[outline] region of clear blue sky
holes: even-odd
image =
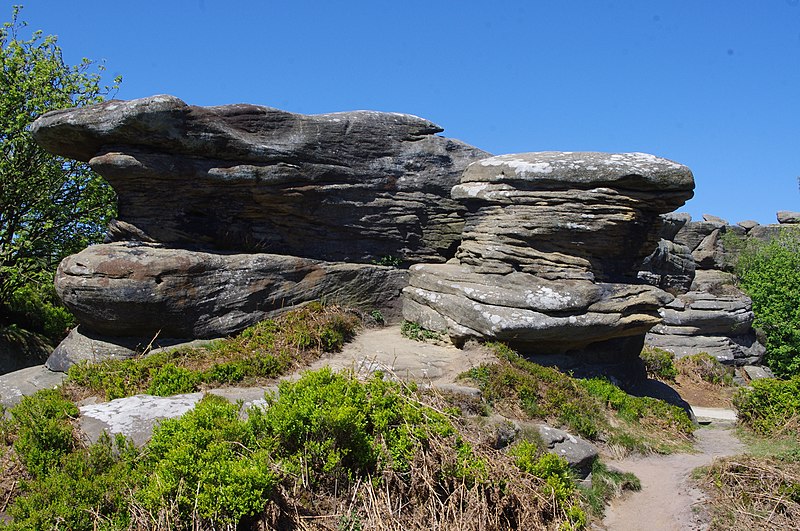
[[[496,154],[542,150],[644,151],[689,165],[696,177],[696,196],[683,208],[696,219],[709,212],[734,222],[747,219],[774,224],[776,210],[800,210],[800,0],[622,0],[479,1],[461,0],[279,1],[196,0],[78,1],[29,1],[21,13],[31,28],[58,35],[67,60],[74,63],[84,57],[105,61],[109,73],[125,77],[118,98],[129,99],[161,93],[173,94],[194,105],[248,102],[304,113],[368,109],[416,114],[440,124],[446,136],[457,138]],[[2,20],[9,20],[13,2],[3,1]]]

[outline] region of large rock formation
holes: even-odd
[[[157,337],[157,345],[230,334],[268,316],[318,298],[364,309],[381,309],[388,317],[399,314],[398,299],[408,272],[372,264],[381,263],[443,262],[453,256],[462,230],[464,207],[449,197],[467,163],[489,155],[474,147],[436,135],[443,129],[426,120],[410,115],[364,111],[308,116],[252,105],[231,105],[207,108],[190,106],[170,95],[130,101],[111,101],[88,107],[47,113],[31,127],[35,139],[50,152],[84,161],[109,181],[118,194],[119,216],[108,229],[108,245],[94,246],[63,261],[56,276],[56,291],[79,319],[80,327],[57,348],[48,365],[61,371],[79,359],[126,356]]]
[[[647,282],[664,287],[664,282],[676,298],[661,311],[663,321],[646,335],[646,343],[672,352],[678,357],[707,352],[726,364],[746,365],[760,362],[765,352],[752,327],[754,317],[751,300],[735,286],[735,277],[730,271],[735,260],[735,250],[726,247],[725,242],[730,238],[742,238],[754,231],[758,233],[759,224],[746,222],[733,226],[721,218],[705,214],[702,221],[693,222],[687,214],[681,221],[679,230],[663,234],[658,250],[644,261],[639,276]],[[675,266],[669,274],[658,264],[668,264],[666,269],[677,264],[686,264],[684,275]],[[674,215],[666,224],[677,221]]]
[[[505,341],[529,354],[571,354],[582,358],[627,363],[640,352],[645,332],[660,321],[659,310],[673,298],[662,290],[636,281],[638,264],[653,251],[662,228],[660,215],[679,207],[692,195],[693,176],[685,166],[647,154],[560,153],[546,152],[494,157],[470,164],[452,195],[467,207],[463,240],[454,260],[447,264],[424,264],[411,267],[410,286],[405,289],[404,317],[445,333],[458,343],[470,338]]]
[[[31,131],[39,144],[54,153],[84,161],[110,182],[118,194],[119,218],[127,224],[113,234],[120,239],[145,239],[179,247],[201,247],[207,250],[274,253],[331,261],[368,262],[392,255],[407,262],[444,260],[452,255],[462,229],[461,206],[449,197],[466,164],[489,154],[458,141],[436,136],[442,129],[428,120],[403,114],[362,111],[306,116],[254,105],[190,106],[173,96],[156,96],[132,101],[112,101],[88,107],[48,113],[34,122]]]

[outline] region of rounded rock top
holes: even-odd
[[[648,191],[682,191],[691,192],[694,188],[693,174],[688,167],[670,160],[645,153],[557,152],[550,151],[500,155],[474,162],[465,170],[461,182],[506,183],[517,188],[544,188],[549,189],[609,187]]]

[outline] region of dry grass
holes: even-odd
[[[771,457],[737,456],[714,461],[700,482],[710,495],[711,500],[709,506],[712,519],[711,529],[727,530],[732,529],[796,529],[800,518],[800,462],[783,460]]]
[[[456,457],[451,446],[440,440],[432,439],[428,451],[419,453],[409,472],[402,475],[389,471],[379,478],[369,477],[357,482],[335,497],[322,498],[317,494],[297,488],[283,491],[279,500],[274,500],[257,529],[345,530],[372,530],[381,531],[426,530],[481,531],[523,529],[559,529],[568,519],[557,500],[547,493],[543,480],[520,471],[504,453],[488,450],[477,451],[486,463],[486,477],[494,480],[470,482],[442,477],[441,471],[455,464]],[[321,511],[308,511],[309,506],[325,508]]]

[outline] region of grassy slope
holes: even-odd
[[[535,527],[581,528],[590,513],[601,511],[605,498],[622,488],[637,488],[636,479],[595,467],[595,489],[578,491],[564,460],[545,453],[534,438],[524,438],[503,452],[484,445],[478,420],[463,411],[461,400],[382,380],[381,374],[366,383],[326,370],[308,373],[298,382],[281,382],[279,394],[265,411],[251,411],[247,420],[241,420],[236,406],[210,397],[184,418],[164,422],[145,449],[134,449],[123,440],[105,440],[87,449],[73,435],[74,399],[93,394],[112,398],[146,391],[166,395],[218,385],[269,379],[306,364],[327,350],[336,350],[354,334],[359,322],[348,311],[312,305],[201,350],[191,349],[126,361],[79,366],[71,370],[66,387],[24,400],[2,427],[3,495],[16,519],[11,528],[35,528],[61,518],[71,528],[98,526],[116,530],[138,525],[151,528],[240,527],[295,525],[310,529],[429,529],[434,527],[470,529]],[[502,361],[474,369],[463,376],[481,387],[485,400],[476,409],[488,414],[493,409],[515,419],[544,419],[582,434],[601,445],[614,445],[632,451],[673,451],[689,444],[692,426],[682,411],[657,400],[630,397],[604,380],[577,381],[554,370],[530,364],[502,345],[493,345]]]

